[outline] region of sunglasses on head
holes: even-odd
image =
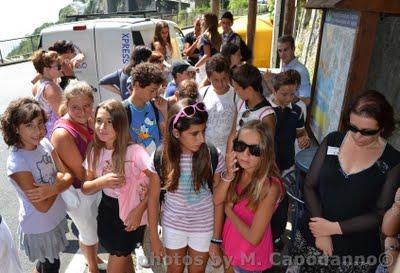
[[[183,107],[180,111],[176,114],[172,125],[174,126],[171,128],[175,128],[176,123],[178,122],[181,117],[185,117],[190,118],[194,116],[196,112],[196,111],[205,112],[206,112],[206,108],[203,102],[197,102],[197,103]]]
[[[247,148],[249,149],[249,153],[254,156],[259,157],[260,157],[261,153],[261,150],[259,145],[250,145],[244,142],[237,139],[235,139],[233,145],[233,150],[237,152],[244,152],[246,149]]]
[[[375,135],[381,131],[381,129],[372,130],[366,129],[360,129],[355,126],[351,124],[348,125],[350,131],[355,133],[359,132],[361,135],[366,136],[371,136]]]
[[[247,110],[243,112],[240,120],[239,121],[239,125],[241,128],[244,124],[246,122],[242,119],[248,118],[250,116],[251,112],[250,110]]]

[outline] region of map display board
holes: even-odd
[[[359,15],[356,11],[333,10],[328,10],[326,16],[322,38],[315,90],[310,119],[310,126],[317,140],[321,142],[327,134],[338,129],[346,86],[348,78],[348,74],[352,55]]]

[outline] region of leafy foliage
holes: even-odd
[[[229,3],[228,7],[231,11],[235,10],[248,8],[248,0],[230,0]]]
[[[211,11],[211,10],[210,6],[202,6],[194,9],[189,13],[188,13],[183,10],[182,10],[175,16],[171,19],[175,22],[181,27],[185,27],[190,26],[192,25],[193,21],[196,17]]]
[[[59,22],[67,22],[71,20],[67,18],[67,16],[76,14],[76,10],[70,5],[67,6],[63,8],[59,11]]]

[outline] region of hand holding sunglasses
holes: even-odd
[[[225,161],[226,166],[227,170],[222,173],[221,174],[221,178],[223,181],[228,182],[233,181],[233,180],[235,177],[235,171],[236,173],[239,169],[236,165],[237,161],[236,154],[234,151],[230,151],[232,152],[226,154]]]

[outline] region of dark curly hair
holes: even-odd
[[[134,82],[138,82],[141,88],[144,88],[148,86],[153,83],[155,84],[159,84],[161,85],[164,81],[163,71],[156,65],[151,63],[141,63],[133,68],[131,72],[131,76],[133,80],[132,86]]]
[[[75,49],[73,43],[69,41],[65,40],[57,40],[50,48],[49,46],[49,50],[55,51],[59,54],[71,53],[75,53]]]
[[[23,97],[12,101],[8,106],[3,114],[1,115],[0,120],[1,131],[2,131],[4,142],[9,146],[22,147],[21,139],[19,134],[17,133],[17,129],[21,124],[25,124],[30,122],[37,117],[42,116],[45,124],[47,120],[47,116],[44,110],[40,105],[39,102],[31,98],[27,97]]]

